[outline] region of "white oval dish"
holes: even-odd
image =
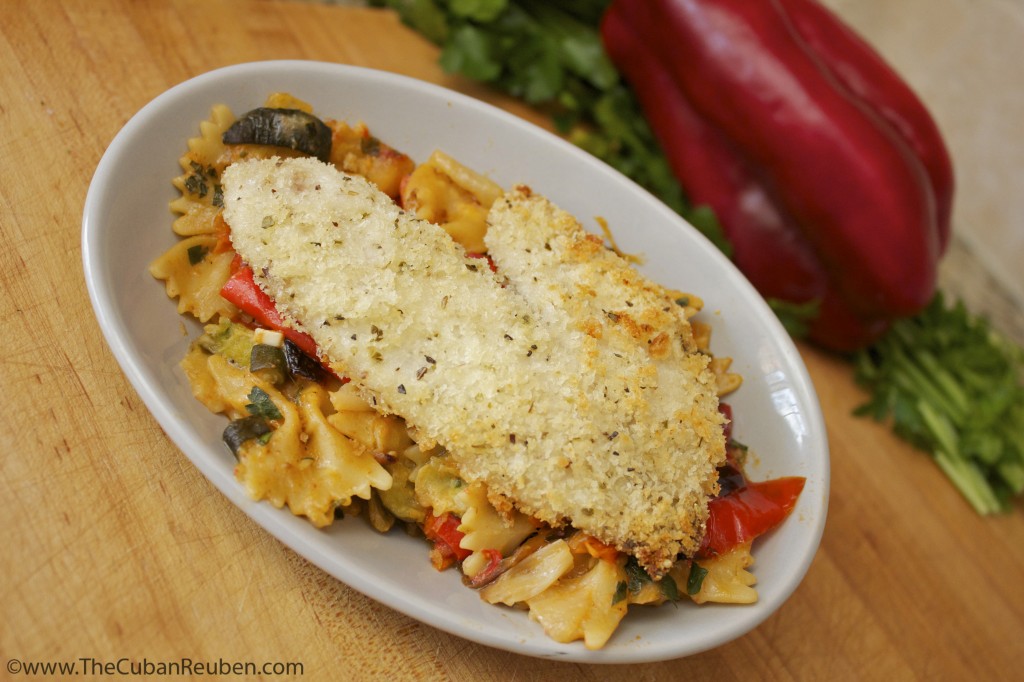
[[[616,171],[554,135],[487,104],[425,82],[368,69],[317,62],[275,61],[230,66],[194,78],[161,94],[133,117],[116,136],[98,165],[85,202],[82,239],[84,271],[94,309],[105,338],[127,377],[170,438],[223,494],[280,541],[343,582],[383,604],[440,629],[486,645],[533,656],[593,663],[632,663],[677,658],[715,647],[749,632],[782,605],[801,581],[815,555],[825,523],[829,485],[828,448],[824,423],[814,390],[797,350],[760,296],[718,250],[673,212]],[[643,271],[660,283],[701,296],[707,305],[702,315],[712,323],[714,353],[735,358],[733,368],[744,376],[744,386],[729,398],[735,413],[735,436],[755,452],[747,473],[756,480],[786,475],[805,476],[808,482],[793,514],[784,524],[754,544],[759,602],[745,606],[680,604],[632,609],[604,649],[590,652],[580,643],[554,643],[524,612],[488,605],[460,582],[457,571],[436,572],[428,562],[426,543],[397,532],[380,536],[361,519],[346,520],[325,531],[268,504],[250,501],[233,475],[234,458],[220,440],[225,421],[196,402],[178,365],[199,326],[182,335],[182,321],[161,285],[148,274],[147,265],[175,242],[168,204],[177,194],[170,180],[181,172],[177,161],[215,103],[227,104],[236,115],[258,106],[274,91],[288,92],[311,103],[321,117],[366,123],[376,136],[421,162],[437,148],[504,185],[525,183],[575,215],[594,232],[598,215],[608,221],[622,250],[644,256]]]

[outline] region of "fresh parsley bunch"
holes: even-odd
[[[870,392],[871,397],[856,413],[890,421],[895,433],[928,453],[978,512],[984,514],[1008,510],[1013,497],[1024,492],[1024,386],[1021,381],[1024,370],[1024,350],[996,334],[983,319],[971,316],[962,303],[947,306],[941,293],[919,316],[899,320],[881,340],[856,356],[856,380]]]

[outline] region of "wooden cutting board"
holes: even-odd
[[[858,679],[1012,679],[1024,668],[1024,522],[1019,505],[1010,515],[979,519],[926,457],[894,439],[884,427],[850,416],[863,397],[852,381],[849,365],[809,348],[802,349],[826,414],[832,451],[833,482],[830,515],[821,548],[803,584],[783,607],[752,633],[715,650],[674,662],[604,667],[548,662],[479,646],[416,622],[357,594],[279,544],[224,499],[167,439],[119,370],[94,321],[83,279],[79,238],[84,195],[104,148],[133,113],[168,87],[208,70],[242,61],[295,58],[363,65],[410,75],[478,96],[545,126],[545,117],[469,82],[443,74],[436,65],[437,49],[403,27],[390,12],[289,2],[23,0],[0,6],[0,339],[0,381],[5,393],[0,441],[0,498],[4,520],[0,532],[0,651],[9,679],[17,679],[20,662],[75,662],[86,676],[99,677],[104,663],[194,661],[301,663],[305,679],[398,680],[499,680]]]

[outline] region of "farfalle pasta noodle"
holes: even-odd
[[[199,234],[180,240],[177,244],[151,263],[149,270],[154,277],[164,281],[168,298],[177,299],[178,313],[192,315],[203,323],[222,317],[229,318],[237,314],[236,308],[218,294],[229,277],[233,254],[229,252],[216,253],[217,238],[208,234]]]

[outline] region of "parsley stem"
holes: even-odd
[[[940,451],[935,453],[935,461],[955,486],[979,514],[989,514],[997,512],[1001,509],[1001,505],[997,497],[981,472],[973,463],[967,460],[955,458],[944,452]]]
[[[939,449],[954,458],[963,459],[957,443],[958,439],[956,431],[946,418],[941,414],[926,400],[918,400],[917,407],[922,420],[936,441]]]

